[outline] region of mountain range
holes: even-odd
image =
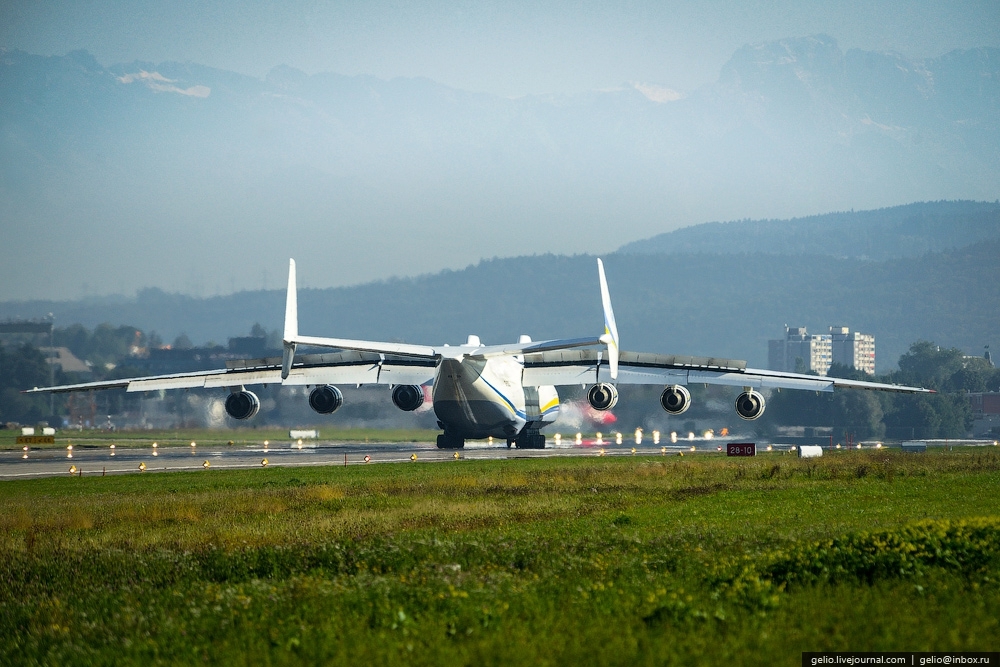
[[[689,92],[654,83],[630,82],[612,90],[510,99],[452,89],[429,80],[305,73],[280,65],[262,79],[185,62],[101,64],[85,51],[47,58],[9,49],[0,52],[0,209],[4,247],[12,250],[0,266],[0,299],[68,298],[148,287],[203,296],[278,284],[286,256],[297,256],[308,286],[354,285],[390,275],[420,275],[496,256],[609,252],[622,245],[706,220],[799,216],[818,211],[874,209],[904,202],[949,199],[993,200],[1000,196],[1000,50],[983,47],[916,61],[897,54],[840,49],[832,37],[818,35],[742,47],[722,69],[716,83]]]

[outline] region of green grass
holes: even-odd
[[[64,448],[69,444],[76,446],[106,446],[111,443],[126,445],[132,443],[142,446],[155,442],[164,446],[187,445],[192,441],[207,444],[226,444],[231,441],[235,445],[259,444],[266,440],[273,442],[289,441],[289,429],[267,428],[210,429],[206,428],[191,429],[127,430],[110,432],[98,429],[90,429],[81,431],[67,430],[58,430],[55,445],[32,445],[32,449]],[[433,430],[413,429],[342,428],[324,426],[316,428],[324,441],[335,441],[384,443],[407,442],[434,442],[439,431]],[[15,443],[20,430],[0,430],[0,451],[22,448]]]
[[[807,461],[776,453],[738,462],[718,456],[540,459],[182,473],[3,482],[0,490],[0,663],[97,664],[218,662],[244,664],[799,664],[802,650],[995,650],[1000,627],[1000,452],[970,448],[909,456],[898,452],[847,452]]]

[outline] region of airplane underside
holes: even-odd
[[[534,406],[526,397],[531,398],[533,387],[526,390],[520,384],[521,366],[507,359],[467,360],[443,360],[438,370],[433,389],[434,411],[444,432],[437,440],[438,447],[444,449],[458,449],[464,447],[464,439],[479,439],[491,437],[507,440],[508,447],[514,444],[521,448],[544,448],[544,437],[537,431],[544,423],[537,406],[537,390],[534,391]]]

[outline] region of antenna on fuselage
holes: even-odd
[[[608,285],[602,260],[598,258],[598,264],[600,285],[605,324],[605,333],[600,338],[601,342],[607,345],[610,374],[612,379],[617,379],[619,357],[618,332],[612,307]]]
[[[283,350],[281,378],[286,379],[289,374],[296,348],[295,340],[298,335],[297,307],[296,269],[294,259],[290,259],[287,289],[283,338]]]

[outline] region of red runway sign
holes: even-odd
[[[755,443],[727,443],[727,456],[737,456],[752,457],[756,455],[756,448]]]

